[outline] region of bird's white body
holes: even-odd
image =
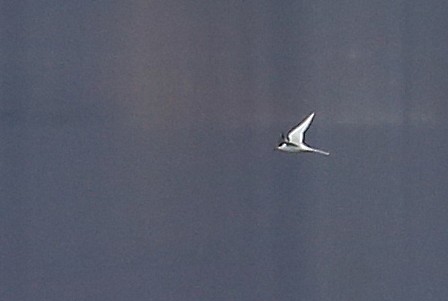
[[[319,153],[325,155],[329,155],[329,153],[321,150],[312,148],[304,143],[304,135],[306,131],[309,127],[313,119],[315,114],[313,112],[307,117],[298,125],[290,131],[288,133],[286,137],[282,134],[282,141],[276,149],[287,152],[299,153],[300,152],[312,152]]]
[[[304,147],[304,145],[294,145],[282,144],[278,146],[278,149],[287,152],[303,152],[310,151],[311,148],[307,147]]]

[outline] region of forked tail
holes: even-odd
[[[317,149],[310,148],[312,149],[309,149],[313,152],[325,155],[327,155],[327,156],[331,154],[328,152]]]

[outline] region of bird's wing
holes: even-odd
[[[287,136],[290,142],[297,144],[303,143],[304,135],[305,132],[309,127],[314,117],[315,113],[313,112],[308,116],[298,125],[289,132]]]

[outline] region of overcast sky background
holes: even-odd
[[[448,3],[442,0],[376,1],[252,1],[155,1],[63,1],[0,1],[0,180],[0,299],[44,301],[87,300],[128,300],[183,301],[218,300],[395,301],[448,300],[448,115]],[[281,134],[314,110],[317,114],[306,138],[311,145],[332,152],[329,157],[314,154],[292,155],[273,151]]]

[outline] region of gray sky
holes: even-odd
[[[448,240],[447,131],[448,4],[444,1],[235,1],[51,1],[2,3],[0,11],[1,104],[0,109],[0,300],[224,300],[315,300],[323,301],[362,300],[427,301],[448,299]],[[282,133],[314,110],[317,115],[306,137],[310,144],[333,153],[328,157],[316,155],[290,155],[272,151]]]

